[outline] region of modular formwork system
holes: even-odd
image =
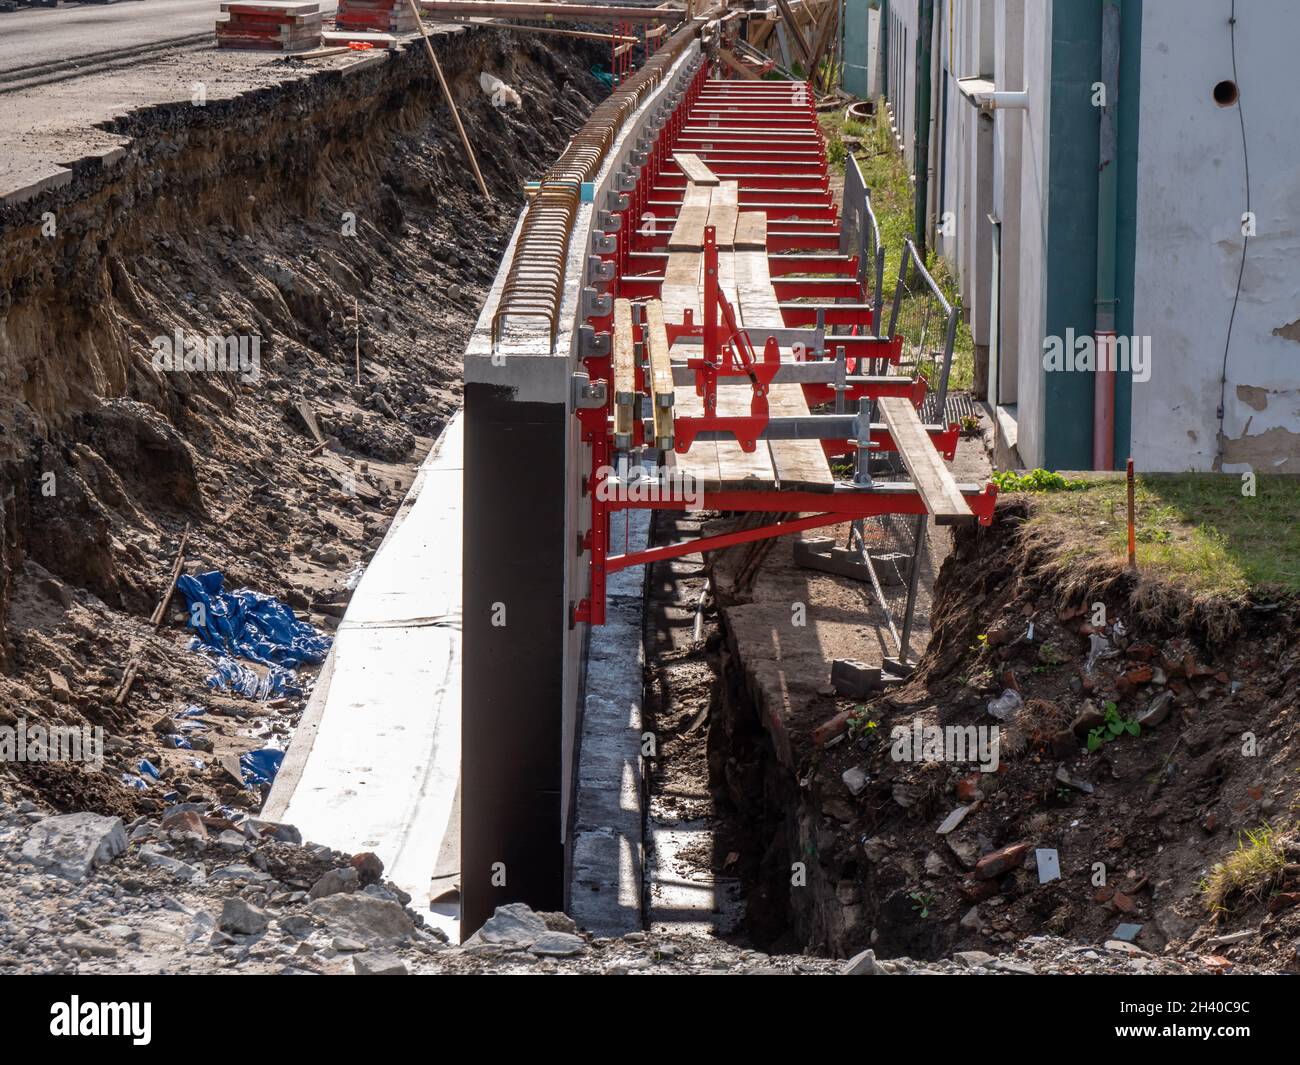
[[[575,411],[591,456],[581,489],[590,499],[590,525],[580,539],[590,573],[590,595],[574,605],[573,622],[603,624],[607,576],[628,567],[826,526],[853,523],[860,537],[863,520],[891,513],[944,522],[990,521],[996,493],[992,485],[956,485],[942,462],[954,456],[959,428],[919,420],[930,382],[920,374],[899,374],[904,337],[881,334],[883,251],[860,177],[852,187],[853,219],[847,231],[832,189],[825,146],[811,93],[805,83],[722,80],[706,62],[653,136],[645,139],[617,186],[594,272],[603,282],[587,322],[599,342],[583,360],[589,382]],[[764,524],[640,551],[621,551],[610,540],[611,514],[634,508],[686,509],[767,515]],[[872,477],[873,457],[895,454],[912,479],[886,482]],[[951,354],[951,336],[940,365],[942,418]],[[645,477],[644,453],[660,449],[667,458]],[[913,553],[907,613],[911,618],[919,550]]]

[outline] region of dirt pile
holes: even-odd
[[[910,683],[862,705],[845,702],[824,731],[792,736],[798,772],[782,767],[740,693],[718,725],[735,734],[764,768],[761,783],[727,791],[732,804],[749,808],[763,794],[761,817],[769,827],[763,863],[750,892],[751,928],[763,946],[811,946],[842,957],[870,945],[882,956],[942,957],[954,950],[1002,950],[1043,932],[1088,945],[1123,939],[1152,954],[1195,959],[1215,970],[1250,961],[1273,967],[1295,967],[1300,923],[1300,839],[1295,836],[1300,604],[1287,600],[1220,603],[1213,612],[1181,610],[1177,588],[1155,587],[1115,566],[1072,571],[1043,539],[1023,534],[1024,500],[1000,504],[996,526],[960,534],[936,584],[932,640]],[[1207,895],[1204,883],[1226,859],[1218,895]],[[1264,843],[1237,845],[1247,831]]]
[[[222,755],[286,741],[303,695],[259,704],[207,689],[208,663],[188,650],[179,596],[159,633],[148,624],[187,526],[186,570],[222,570],[228,589],[243,585],[280,597],[322,630],[336,625],[358,571],[376,547],[422,456],[459,404],[460,355],[523,199],[522,181],[543,172],[603,93],[584,42],[534,41],[484,30],[449,38],[442,57],[495,200],[483,204],[423,53],[415,48],[349,77],[322,76],[201,108],[184,104],[134,113],[114,124],[134,145],[111,175],[87,169],[69,186],[0,216],[0,726],[101,725],[107,736],[106,773],[58,763],[3,764],[0,793],[127,815],[160,808],[160,796],[249,807],[259,803]],[[199,703],[212,749],[169,750],[166,722]],[[478,85],[487,69],[518,89],[523,107],[497,110]],[[122,787],[121,772],[136,777],[144,760],[162,772],[144,791]],[[139,667],[127,697],[117,701],[132,661]],[[361,382],[354,379],[359,334]]]

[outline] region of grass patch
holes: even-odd
[[[862,141],[852,150],[870,194],[885,251],[884,278],[886,313],[892,302],[905,240],[914,234],[914,188],[910,173],[895,142],[882,99],[871,121],[846,120],[842,111],[819,115],[827,143],[828,159],[833,170],[842,173],[849,153],[843,137],[858,138]],[[950,389],[971,389],[974,377],[974,345],[968,324],[959,313],[953,352],[953,362]],[[961,302],[948,263],[931,249],[927,254],[926,268],[949,303],[955,306]],[[937,380],[931,370],[931,381]]]
[[[1086,487],[1087,482],[1080,480],[1071,480],[1056,472],[1038,468],[1023,474],[1013,471],[1005,471],[995,472],[991,478],[1001,492],[1040,492],[1071,491]]]
[[[1215,865],[1200,885],[1206,906],[1213,912],[1227,911],[1230,902],[1239,899],[1262,903],[1277,883],[1286,860],[1282,840],[1282,834],[1270,826],[1266,825],[1255,831],[1247,830],[1239,841],[1238,848],[1223,861]]]
[[[1159,576],[1176,584],[1195,599],[1241,600],[1252,591],[1300,594],[1300,477],[1259,477],[1254,498],[1242,495],[1242,479],[1234,474],[1139,475],[1135,485],[1136,559],[1143,576]],[[1035,495],[1026,528],[1050,547],[1054,542],[1059,559],[1070,565],[1091,561],[1123,564],[1127,557],[1127,489],[1123,475],[1086,473],[1078,490]]]

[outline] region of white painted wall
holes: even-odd
[[[1210,470],[1215,461],[1221,365],[1240,264],[1245,188],[1239,107],[1219,108],[1211,97],[1216,82],[1233,77],[1226,3],[1217,0],[1149,1],[1144,5],[1141,68],[1135,333],[1152,336],[1152,378],[1133,387],[1132,447],[1140,470]],[[1300,473],[1300,150],[1296,121],[1296,42],[1300,40],[1300,6],[1293,0],[1255,0],[1237,7],[1237,75],[1249,154],[1252,208],[1258,234],[1250,240],[1233,330],[1225,399],[1226,470]]]
[[[1044,429],[1042,352],[1046,312],[1046,282],[1048,199],[1051,7],[1040,0],[1029,0],[1020,5],[1023,11],[1022,60],[1023,85],[1007,85],[1008,89],[1025,88],[1030,100],[1024,113],[1006,112],[1002,117],[1003,128],[1012,123],[1020,122],[1019,167],[1019,205],[1007,202],[1003,233],[1014,226],[1018,235],[1016,274],[1004,267],[1004,286],[1019,287],[1015,318],[1004,314],[1004,341],[1016,343],[1017,365],[1018,450],[1028,467],[1041,466],[1044,452]],[[1006,154],[1003,159],[1003,172],[1016,165],[1016,155]],[[1008,32],[1014,33],[1014,23],[1007,19]]]
[[[916,3],[892,0],[889,7],[889,100],[897,127],[897,133],[904,157],[915,173],[914,149],[915,145],[915,93],[917,20],[918,12]]]
[[[1000,316],[1004,324],[1001,339],[1001,376],[997,383],[997,394],[990,399],[997,404],[1015,404],[1017,400],[1019,343],[1021,244],[1020,201],[1023,172],[1022,148],[1025,117],[1022,112],[1002,110],[994,114],[993,179],[992,212],[1002,221],[1001,250],[1003,282],[1000,292]],[[993,75],[998,90],[1017,90],[1025,87],[1024,56],[1023,0],[996,0],[994,10],[993,46],[994,50]]]

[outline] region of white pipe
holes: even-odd
[[[1018,91],[998,91],[973,94],[981,110],[987,112],[999,109],[1012,109],[1027,110],[1029,102],[1027,90]]]

